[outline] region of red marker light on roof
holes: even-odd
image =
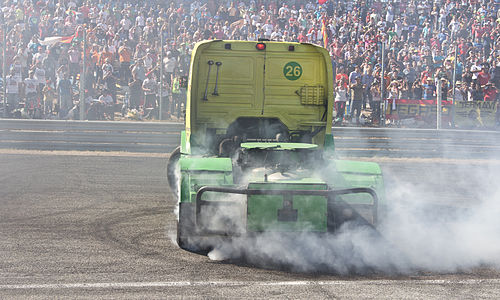
[[[266,46],[264,43],[257,43],[256,45],[256,49],[259,50],[265,50]]]

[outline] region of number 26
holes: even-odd
[[[297,77],[301,75],[301,71],[302,71],[300,66],[296,66],[294,67],[290,66],[286,66],[286,72],[285,76],[289,77],[292,76]]]

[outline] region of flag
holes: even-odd
[[[327,2],[327,0],[318,0],[318,3],[321,5]]]
[[[73,36],[64,36],[66,37],[60,36],[45,37],[43,41],[40,41],[40,44],[44,46],[49,46],[49,47],[57,43],[71,43],[73,40],[75,36],[76,35],[71,35]]]
[[[76,36],[77,35],[71,35],[73,36],[62,37],[62,38],[60,42],[63,43],[71,43]]]
[[[322,20],[322,26],[321,30],[323,38],[324,48],[328,48],[328,34],[326,25],[326,21],[324,17]]]

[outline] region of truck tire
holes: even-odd
[[[178,147],[173,150],[168,160],[167,167],[167,177],[169,185],[172,191],[173,191],[176,195],[178,190],[177,181],[176,170],[179,159],[181,155],[181,149],[179,145]]]
[[[179,205],[179,219],[177,223],[177,243],[180,248],[191,252],[201,254],[206,256],[211,249],[211,247],[207,244],[207,240],[202,237],[198,236],[196,231],[195,216],[195,204],[187,202],[180,202]]]

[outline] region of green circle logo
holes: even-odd
[[[300,78],[302,74],[302,67],[296,62],[289,62],[284,66],[283,73],[286,79],[294,81]]]

